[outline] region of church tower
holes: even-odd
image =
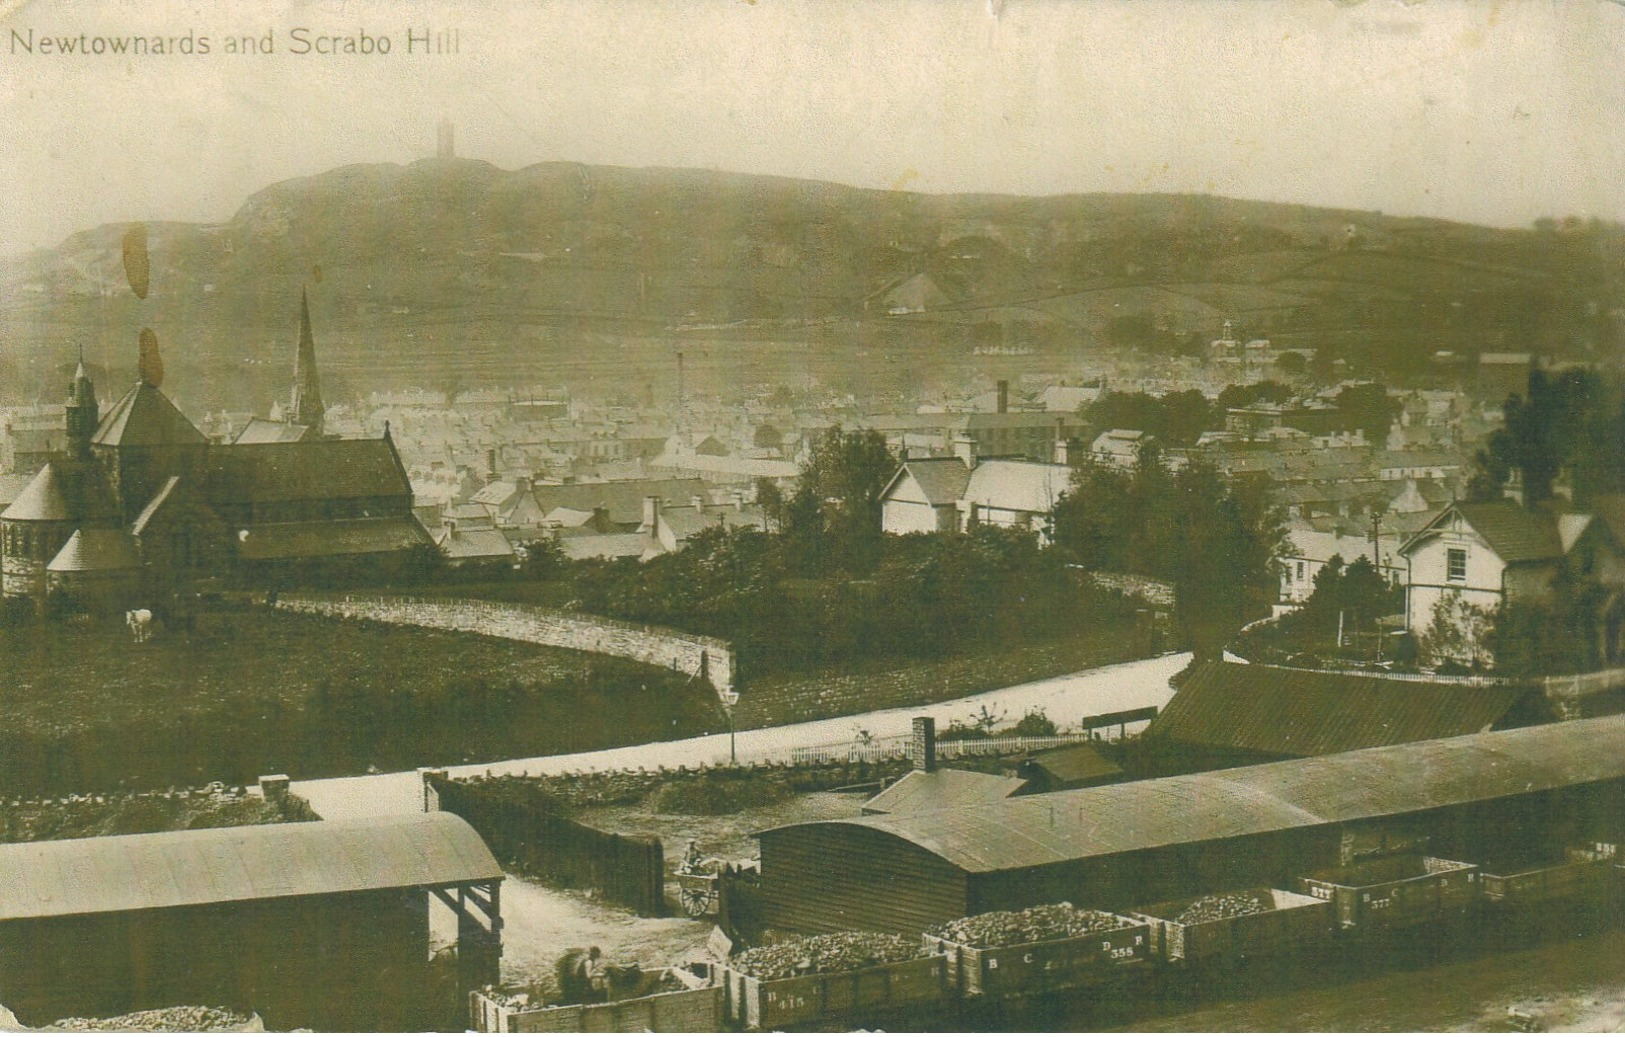
[[[321,396],[309,310],[307,293],[302,289],[301,300],[301,323],[295,363],[293,390],[290,409],[287,418],[291,423],[308,427],[312,438],[322,438],[325,410]]]
[[[68,447],[70,454],[77,458],[89,458],[91,441],[99,425],[100,416],[94,385],[85,370],[82,353],[70,388],[65,409]]]

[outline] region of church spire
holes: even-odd
[[[99,423],[99,407],[95,394],[94,386],[86,370],[81,345],[77,367],[70,386],[66,408],[67,437],[70,453],[76,457],[87,457],[90,452],[90,443]]]
[[[300,334],[296,355],[293,390],[289,418],[292,423],[309,427],[315,437],[323,435],[325,408],[321,396],[308,303],[308,294],[302,288]]]

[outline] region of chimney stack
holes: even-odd
[[[976,464],[976,447],[975,442],[969,435],[961,434],[955,437],[952,444],[954,456],[962,460],[968,468],[974,468]]]
[[[997,383],[997,413],[1002,414],[1008,413],[1009,405],[1009,381],[1001,379]]]
[[[930,717],[917,717],[912,719],[912,728],[909,755],[913,769],[929,773],[936,769],[936,744],[934,719]]]
[[[1065,431],[1065,421],[1064,417],[1058,417],[1056,421],[1054,455],[1054,464],[1065,465],[1069,464],[1069,446]]]
[[[494,446],[487,450],[487,463],[488,477],[493,480],[497,477],[497,450]]]
[[[662,502],[660,496],[644,496],[643,501],[643,517],[639,532],[652,533],[656,531]]]

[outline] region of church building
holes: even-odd
[[[99,414],[94,387],[81,362],[68,392],[66,450],[49,461],[0,516],[0,589],[7,598],[45,599],[60,594],[87,608],[166,607],[202,585],[267,589],[328,584],[352,580],[385,581],[434,554],[432,541],[413,515],[410,483],[387,428],[379,439],[327,439],[307,301],[303,300],[292,403],[285,422],[255,422],[232,444],[211,443],[161,391],[162,369],[155,342],[143,341],[139,379],[105,416]]]

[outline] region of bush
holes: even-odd
[[[1019,737],[1051,737],[1058,733],[1057,727],[1041,706],[1028,711],[1012,728],[1010,733]]]

